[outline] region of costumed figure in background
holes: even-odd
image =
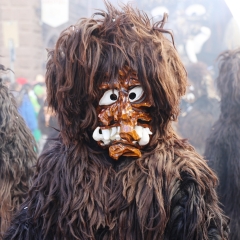
[[[188,78],[191,85],[188,92],[183,98],[181,102],[181,111],[177,127],[177,130],[181,137],[188,139],[191,145],[193,145],[198,153],[202,154],[204,153],[206,140],[213,125],[218,118],[220,113],[219,106],[219,99],[215,96],[213,80],[211,74],[207,67],[204,63],[198,62],[187,65]]]
[[[209,164],[216,172],[219,178],[220,183],[218,190],[220,200],[226,213],[230,218],[230,239],[233,240],[240,239],[240,180],[239,176],[240,172],[240,49],[223,52],[219,57],[219,74],[217,78],[217,84],[221,100],[221,113],[219,118],[213,127],[209,137],[206,143],[205,155],[208,160],[209,158]]]
[[[36,163],[37,156],[36,155],[36,143],[31,133],[17,109],[17,105],[13,96],[9,91],[7,87],[2,84],[2,80],[0,77],[0,167],[1,165],[0,172],[1,177],[0,188],[0,239],[2,239],[2,233],[5,232],[10,223],[12,214],[16,211],[24,200],[27,192],[29,188],[30,180],[33,174],[33,167]],[[0,71],[5,71],[4,67],[0,64]]]
[[[205,7],[201,4],[197,4],[190,1],[177,1],[172,2],[168,0],[164,1],[160,1],[162,5],[154,4],[158,5],[151,10],[151,14],[155,19],[161,17],[166,11],[173,18],[168,22],[168,26],[175,33],[175,37],[176,45],[181,57],[185,64],[192,63],[197,63],[199,60],[199,56],[205,43],[207,42],[211,35],[211,30],[207,25],[206,27],[208,13]],[[145,5],[149,6],[149,0]],[[187,24],[188,28],[182,28]]]
[[[206,13],[206,9],[203,5],[199,4],[191,4],[186,8],[185,13],[187,20],[188,25],[189,23],[188,35],[185,44],[185,50],[187,55],[190,62],[194,63],[198,62],[198,60],[197,55],[200,53],[205,42],[210,38],[211,34],[211,29],[208,27],[203,25],[204,23]]]
[[[163,27],[167,17],[153,25],[146,14],[142,14],[128,5],[119,10],[107,3],[107,12],[96,13],[93,18],[85,18],[63,31],[56,44],[55,49],[49,52],[46,77],[48,105],[57,113],[60,129],[60,137],[49,150],[45,151],[39,158],[34,182],[27,199],[6,233],[5,239],[82,239],[126,240],[161,239],[175,240],[228,239],[227,219],[219,208],[217,195],[215,190],[217,179],[204,160],[184,141],[177,137],[171,126],[172,121],[177,119],[180,98],[185,92],[187,81],[186,72],[173,44],[163,35],[168,32]]]
[[[29,96],[29,92],[31,92],[31,88],[29,84],[28,83],[27,79],[23,78],[18,78],[17,80],[16,78],[15,88],[16,88],[14,92],[18,107],[18,110],[20,114],[23,118],[34,137],[37,142],[38,142],[41,136],[41,134],[38,128],[37,115],[36,111],[35,113],[34,105],[32,101],[31,94]]]

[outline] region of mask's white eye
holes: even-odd
[[[103,95],[99,102],[99,105],[109,105],[117,101],[117,100],[119,96],[119,92],[115,89],[114,90],[110,89],[111,90],[107,90]]]
[[[134,102],[138,100],[143,96],[144,92],[142,87],[140,86],[136,86],[138,87],[135,87],[129,91],[129,93],[128,97],[130,102]]]

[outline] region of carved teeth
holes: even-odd
[[[99,133],[100,127],[98,127],[94,130],[93,134],[93,138],[95,141],[99,141],[103,139],[103,135]]]
[[[117,128],[115,127],[114,126],[111,130],[111,137],[113,137],[117,132]]]
[[[142,133],[142,137],[138,142],[138,144],[142,146],[148,144],[150,139],[149,134],[153,134],[152,133],[149,128],[143,128]]]
[[[119,134],[117,134],[116,133],[115,138],[117,141],[121,140],[121,138]]]
[[[120,134],[120,126],[116,126],[118,127],[113,127],[109,129],[102,129],[99,127],[96,128],[93,133],[93,139],[96,141],[102,141],[101,145],[107,145],[113,140],[118,140],[116,141],[123,140],[125,139],[121,139]],[[145,145],[149,143],[150,139],[149,135],[153,134],[152,133],[149,128],[144,128],[141,126],[135,126],[135,128],[134,128],[138,135],[140,139],[138,142],[139,145],[141,146]],[[133,141],[133,144],[138,143],[136,142],[138,141]],[[102,132],[101,134],[100,132],[100,128]]]
[[[110,142],[110,140],[107,140],[103,139],[104,145],[108,145]]]
[[[148,134],[152,135],[152,133],[149,128],[145,128]]]
[[[137,133],[140,139],[141,137],[142,139],[142,135],[143,127],[139,126],[135,126],[135,130]]]
[[[102,129],[102,133],[104,140],[109,140],[110,138],[110,130],[108,129]]]

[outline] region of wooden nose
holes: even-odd
[[[130,123],[132,122],[121,122],[120,127],[120,135],[122,139],[126,139],[129,142],[136,141],[140,139],[139,136],[134,128],[133,124]]]

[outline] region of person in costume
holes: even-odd
[[[180,105],[181,111],[178,120],[177,130],[180,136],[184,138],[188,139],[189,143],[195,148],[198,153],[202,155],[205,149],[206,140],[212,127],[214,123],[218,118],[220,113],[219,100],[214,92],[213,81],[210,72],[205,64],[198,62],[199,63],[194,63],[187,66],[188,79],[191,85],[188,92],[184,97]]]
[[[239,217],[240,211],[240,201],[238,196],[240,195],[239,178],[240,166],[239,162],[240,154],[240,81],[240,48],[237,49],[225,51],[218,56],[219,64],[219,73],[216,80],[221,99],[220,103],[221,109],[221,113],[218,119],[213,126],[206,143],[205,153],[204,154],[209,161],[209,165],[215,170],[219,178],[219,183],[218,192],[220,201],[223,205],[223,209],[230,218],[230,240],[240,239],[240,221]]]
[[[26,123],[27,126],[31,131],[37,143],[41,137],[41,133],[38,128],[37,116],[36,107],[40,106],[36,106],[36,102],[34,102],[34,98],[32,97],[36,97],[31,89],[31,88],[26,78],[18,78],[14,84],[14,88],[13,93],[16,100],[18,106],[18,110],[20,114],[23,118]]]
[[[25,202],[6,233],[4,239],[99,239],[139,240],[148,239],[188,240],[217,239],[228,239],[228,220],[221,211],[216,193],[217,178],[205,162],[188,143],[178,137],[173,130],[171,125],[178,117],[180,97],[185,93],[187,82],[186,72],[173,43],[164,35],[171,33],[163,28],[166,21],[166,14],[162,21],[153,24],[147,15],[127,5],[118,10],[110,4],[106,3],[107,11],[100,11],[91,18],[83,18],[75,25],[71,26],[61,33],[54,49],[50,51],[46,75],[47,97],[48,104],[57,115],[60,129],[60,138],[39,157],[33,185]]]
[[[36,153],[36,144],[34,139],[24,120],[19,113],[17,108],[17,104],[14,97],[3,83],[2,79],[0,77],[0,173],[1,177],[0,186],[0,239],[2,239],[2,235],[9,226],[12,216],[17,210],[23,202],[27,194],[33,174],[33,166],[36,162],[37,158]],[[3,65],[0,65],[0,74],[2,75],[6,70]]]

